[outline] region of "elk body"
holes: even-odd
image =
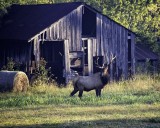
[[[84,91],[90,91],[95,89],[96,91],[96,96],[101,96],[101,89],[107,84],[109,80],[109,76],[108,71],[105,71],[105,74],[102,70],[102,72],[99,72],[94,74],[90,76],[79,76],[73,80],[73,83],[74,89],[71,93],[70,96],[72,96],[79,91],[79,96],[81,99],[83,92]],[[103,69],[106,70],[108,69]]]
[[[79,95],[78,95],[81,99],[83,92],[84,91],[88,91],[95,90],[96,92],[96,96],[98,96],[96,97],[101,96],[101,90],[109,81],[109,76],[108,69],[113,60],[116,58],[114,57],[110,63],[110,64],[106,65],[108,64],[103,64],[105,65],[101,68],[101,72],[96,73],[90,76],[80,76],[76,77],[73,81],[74,90],[71,92],[70,96],[72,96],[78,92],[79,90]]]

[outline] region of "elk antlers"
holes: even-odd
[[[97,63],[95,60],[96,67],[101,68],[99,69],[103,69],[105,67],[110,65],[116,58],[116,56],[113,57],[113,54],[111,52],[111,59],[109,63],[107,64],[108,63],[103,63],[103,66],[100,66],[98,63],[99,56],[97,59]]]
[[[103,64],[103,68],[104,67],[107,65],[107,66],[111,64],[116,58],[116,56],[113,57],[113,54],[111,52],[111,58],[110,56],[111,59],[109,63],[108,64],[104,63],[106,64]]]

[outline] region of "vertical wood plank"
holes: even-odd
[[[93,39],[93,56],[96,56],[96,39]]]
[[[71,43],[71,34],[70,23],[71,25],[70,21],[70,17],[68,15],[67,17],[67,38],[69,42],[69,49],[71,52],[71,46],[72,48]]]
[[[126,64],[125,59],[125,32],[123,27],[121,27],[122,31],[122,48],[121,46],[122,50],[122,64],[123,74],[123,78],[125,78],[125,62]]]
[[[105,44],[105,30],[106,32],[105,27],[105,21],[104,16],[102,16],[101,29],[101,55],[104,56]]]
[[[103,55],[104,54],[104,50],[103,45],[104,47],[103,43],[104,45],[104,37],[103,33],[104,27],[103,29],[104,25],[104,22],[102,14],[100,17],[100,29],[101,27],[100,34],[101,34],[100,37],[100,45],[99,43],[100,47],[100,55]]]
[[[116,46],[115,50],[116,49],[115,53],[116,57],[116,69],[115,67],[116,73],[115,75],[116,79],[115,77],[116,81],[118,77],[118,66],[117,62],[118,58],[117,60],[118,56],[118,42],[119,44],[118,39],[118,25],[116,23],[116,38],[115,36],[116,44],[115,48]]]
[[[97,40],[97,56],[98,56],[102,55],[99,53],[101,53],[100,48],[101,44],[100,46],[101,42],[101,16],[98,12],[96,16],[97,16],[96,22],[97,20],[97,28],[96,26],[97,34],[96,36]]]
[[[125,29],[125,77],[127,80],[128,76],[128,30]]]
[[[117,32],[117,64],[119,67],[119,61],[120,63],[119,57],[120,59],[119,55],[120,57],[120,27],[118,25]]]
[[[72,50],[75,51],[76,51],[76,45],[77,41],[75,39],[76,32],[75,29],[76,31],[75,25],[76,27],[75,23],[76,19],[75,17],[76,13],[74,10],[71,15],[71,19],[72,25],[71,23],[72,28],[71,26],[72,32],[71,34],[72,38]]]
[[[123,27],[119,26],[119,70],[122,72],[123,69],[122,68],[123,59],[122,50],[122,28]]]
[[[114,43],[115,36],[114,31],[114,23],[115,22],[111,21],[111,38],[110,49],[110,53],[109,58],[111,61],[111,58],[114,53],[114,45],[115,41]],[[110,71],[110,76],[112,81],[113,79],[113,63],[111,63],[111,64],[110,67],[111,65]]]
[[[135,72],[135,36],[132,32],[131,34],[131,51],[132,49],[131,54],[131,61],[132,73],[134,76]]]
[[[65,39],[67,39],[67,20],[66,19],[68,18],[64,17],[63,20],[63,33],[64,33],[62,38]]]
[[[35,39],[34,37],[34,43],[33,41],[34,45],[34,52],[36,64],[37,67],[39,67],[40,55],[40,43],[38,37],[38,35]]]
[[[77,42],[77,50],[80,51],[82,50],[82,38],[81,40],[82,36],[82,10],[83,6],[80,6],[77,10],[77,17],[76,15],[77,23],[76,28],[77,34],[77,38],[76,36]]]
[[[65,73],[66,83],[70,82],[69,81],[69,78],[68,77],[70,73],[70,66],[69,53],[69,41],[68,40],[64,40],[64,45],[65,49],[64,47],[65,53]]]
[[[88,39],[88,74],[91,75],[93,74],[93,40],[92,39]]]

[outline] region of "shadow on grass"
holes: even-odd
[[[65,123],[58,123],[54,124],[50,123],[43,124],[27,125],[11,126],[0,126],[2,128],[89,128],[116,128],[129,128],[133,127],[136,128],[159,128],[160,126],[160,118],[150,118],[146,119],[138,120],[127,119],[111,120],[99,120],[83,121],[72,121]]]

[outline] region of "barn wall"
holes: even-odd
[[[93,52],[93,56],[104,56],[104,62],[110,63],[111,55],[116,56],[116,60],[111,66],[111,78],[116,77],[122,77],[127,78],[128,76],[128,33],[130,33],[129,30],[128,30],[122,26],[116,23],[112,20],[98,13],[97,14],[97,36],[96,43],[93,44],[96,51]],[[134,74],[135,69],[134,48],[134,34],[131,33],[131,55],[132,59],[131,60],[132,71]]]

